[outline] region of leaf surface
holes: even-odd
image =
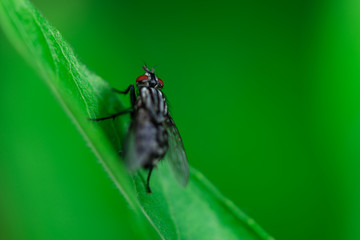
[[[121,147],[128,123],[122,118],[99,123],[90,122],[87,118],[93,118],[107,116],[120,111],[126,108],[105,81],[90,71],[78,60],[70,46],[64,40],[59,32],[53,27],[48,22],[28,0],[0,0],[0,22],[4,31],[17,50],[28,60],[41,75],[60,102],[67,113],[85,138],[124,198],[124,211],[124,215],[118,217],[128,218],[129,226],[121,226],[122,231],[134,239],[247,239],[272,239],[265,231],[217,191],[202,174],[192,168],[189,185],[185,188],[180,187],[169,169],[165,159],[153,173],[151,184],[154,194],[147,194],[145,190],[144,179],[147,173],[142,170],[132,176],[127,172],[118,155],[118,151]]]

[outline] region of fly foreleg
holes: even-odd
[[[117,113],[109,116],[108,117],[98,118],[93,119],[89,118],[89,120],[94,121],[101,121],[109,119],[114,119],[119,116],[122,115],[129,113],[130,113],[134,110],[132,108],[130,109],[128,109]]]
[[[130,92],[130,98],[132,106],[133,108],[135,105],[136,101],[136,97],[134,84],[131,84],[125,91],[121,91],[114,88],[113,87],[113,91],[114,91],[120,94],[128,94],[126,93]]]

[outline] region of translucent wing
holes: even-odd
[[[126,167],[131,171],[137,170],[137,169],[141,168],[142,164],[143,164],[141,160],[137,157],[136,145],[135,134],[135,124],[131,124],[129,128],[123,148],[123,156],[125,163]]]
[[[174,122],[169,115],[166,125],[167,124],[169,147],[167,155],[167,158],[178,182],[183,186],[186,186],[189,180],[189,167],[186,155],[181,137],[179,132]]]
[[[125,163],[127,167],[130,171],[134,171],[142,167],[146,167],[150,164],[149,160],[154,151],[154,146],[156,149],[158,141],[157,140],[158,130],[152,121],[150,121],[150,113],[144,109],[140,109],[137,113],[136,117],[130,127],[127,136],[124,147],[124,157]]]

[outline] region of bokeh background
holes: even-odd
[[[307,1],[302,0],[286,1],[230,1],[160,1],[34,0],[32,1],[72,46],[82,62],[116,88],[124,89],[142,73],[141,66],[144,61],[150,66],[157,65],[157,72],[165,84],[164,90],[171,104],[173,116],[181,132],[191,165],[203,172],[221,191],[277,239],[360,239],[360,147],[360,2],[353,0]],[[122,219],[118,202],[122,198],[86,143],[42,80],[15,51],[0,31],[0,233],[2,239],[118,239],[118,230],[127,219]]]

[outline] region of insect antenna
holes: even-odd
[[[146,72],[151,73],[152,73],[148,68],[146,64],[142,67]]]
[[[154,73],[155,69],[157,66],[153,66],[155,67],[151,68],[151,71],[147,66],[145,62],[142,68],[147,72],[150,73]]]
[[[153,66],[153,68],[151,69],[151,73],[155,73],[154,72],[157,67],[157,65]]]

